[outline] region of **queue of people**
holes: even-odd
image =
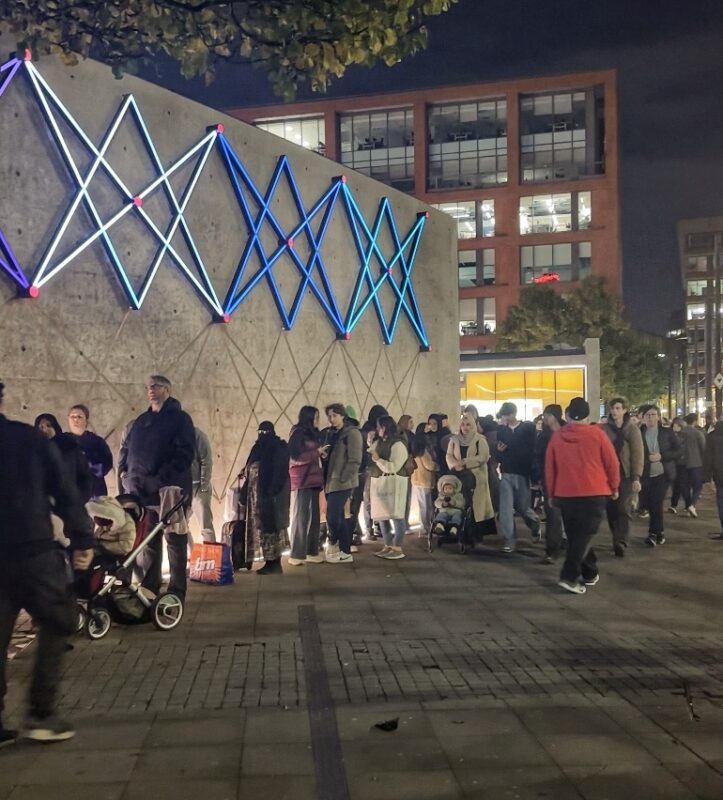
[[[563,558],[558,586],[579,595],[600,581],[593,538],[606,517],[616,558],[626,557],[635,503],[649,527],[645,543],[652,548],[665,544],[665,501],[672,488],[668,513],[675,514],[681,500],[692,519],[704,483],[714,480],[723,531],[723,421],[705,433],[692,415],[665,426],[657,406],[646,406],[633,414],[622,396],[608,401],[608,416],[593,423],[588,403],[578,396],[564,409],[549,404],[535,423],[518,419],[515,403],[503,402],[496,416],[480,418],[473,404],[464,408],[454,432],[446,415],[435,412],[417,426],[407,413],[397,421],[380,405],[373,406],[362,425],[353,407],[333,402],[321,410],[304,405],[285,442],[271,421],[262,421],[241,475],[247,559],[265,561],[256,575],[283,574],[282,556],[288,553],[287,568],[316,564],[351,564],[362,541],[384,540],[374,555],[385,560],[404,560],[413,499],[417,507],[420,537],[444,531],[460,538],[467,521],[484,533],[501,533],[501,552],[512,553],[518,545],[517,520],[524,522],[534,543],[545,537],[545,565]],[[87,570],[93,558],[92,524],[84,505],[107,495],[106,477],[114,465],[108,443],[88,429],[91,411],[82,403],[70,407],[67,432],[50,412],[37,416],[34,428],[7,420],[2,413],[3,387],[0,383],[0,551],[0,716],[5,688],[5,658],[18,610],[27,608],[39,627],[39,645],[24,735],[42,741],[59,741],[74,735],[71,727],[54,715],[55,691],[65,639],[75,628],[76,615],[69,569]],[[170,379],[155,374],[145,382],[149,408],[124,427],[117,463],[118,490],[140,498],[152,525],[183,498],[187,516],[196,515],[204,541],[216,541],[211,503],[213,457],[211,443],[174,396]],[[185,525],[151,541],[136,562],[137,580],[154,595],[161,591],[164,538],[170,570],[168,589],[183,600],[186,594],[189,541]],[[539,486],[541,513],[533,509],[532,486]],[[17,735],[0,726],[0,746]]]

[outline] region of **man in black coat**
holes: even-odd
[[[0,383],[0,550],[0,719],[7,687],[5,673],[8,648],[19,611],[23,608],[30,613],[38,627],[36,658],[29,696],[30,708],[23,735],[34,740],[52,742],[72,738],[74,730],[55,716],[55,703],[66,636],[74,632],[78,614],[72,588],[72,575],[66,554],[54,540],[50,510],[64,521],[65,533],[71,541],[73,567],[80,570],[89,568],[93,555],[92,526],[76,488],[69,482],[59,453],[38,431],[27,425],[7,419],[3,413],[4,386]],[[0,746],[14,741],[15,733],[4,728],[0,721]]]
[[[132,423],[121,446],[118,465],[119,477],[124,491],[138,496],[151,514],[151,526],[157,522],[160,503],[160,490],[165,487],[178,487],[190,506],[192,495],[192,479],[191,468],[195,455],[195,431],[192,419],[182,408],[180,402],[171,396],[172,386],[168,379],[160,375],[152,375],[145,384],[150,407]],[[169,590],[184,598],[186,591],[187,535],[168,532],[165,537],[167,542],[170,572]],[[162,584],[162,539],[158,535],[139,556],[139,565],[145,574],[141,585],[157,594]]]

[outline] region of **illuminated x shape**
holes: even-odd
[[[321,254],[321,249],[342,183],[338,179],[307,214],[288,159],[285,155],[278,161],[265,195],[262,195],[225,136],[220,135],[218,141],[229,176],[250,234],[230,286],[223,308],[227,314],[233,313],[259,282],[266,278],[285,328],[291,329],[298,315],[307,288],[311,289],[332,323],[339,333],[345,333],[344,324],[333,293]],[[275,263],[284,255],[288,255],[297,267],[303,279],[288,312],[285,306],[272,270]],[[282,176],[286,177],[301,223],[287,235],[270,208]],[[268,223],[279,241],[279,245],[269,257],[260,238],[264,223]],[[307,237],[311,253],[306,264],[294,248],[295,240],[304,233]],[[262,266],[240,290],[249,260],[255,250]],[[254,218],[244,187],[253,199],[259,210],[258,215]],[[312,276],[315,267],[318,271],[325,291],[320,290]],[[314,233],[312,219],[322,214],[318,233]]]
[[[53,135],[77,187],[77,192],[33,276],[31,289],[38,290],[94,242],[100,238],[132,308],[139,309],[144,301],[164,255],[168,253],[188,278],[200,295],[216,314],[223,315],[221,306],[185,219],[184,212],[218,134],[216,130],[209,133],[168,169],[164,169],[139,109],[132,94],[125,97],[98,149],[30,62],[25,61],[26,69]],[[133,115],[142,138],[157,171],[157,177],[136,196],[130,191],[106,159],[106,153],[121,124],[129,112]],[[134,289],[108,233],[111,228],[129,213],[136,213],[159,241],[160,246],[138,292]],[[103,222],[88,190],[95,174],[101,166],[118,190],[124,203],[121,209],[108,220]],[[53,265],[52,259],[69,224],[81,202],[95,224],[96,230],[63,259]],[[84,178],[81,174],[51,108],[58,111],[94,158]],[[163,234],[143,208],[143,200],[159,187],[163,188],[172,210],[172,220]],[[170,176],[200,152],[200,156],[179,203],[169,180]],[[179,226],[197,267],[200,281],[170,242]]]
[[[356,246],[362,263],[346,318],[346,330],[351,332],[369,305],[373,303],[386,345],[391,343],[394,337],[402,309],[407,315],[421,342],[426,347],[430,346],[416,298],[411,278],[421,238],[428,216],[425,212],[418,214],[417,221],[403,241],[401,242],[389,200],[385,197],[381,202],[373,227],[370,229],[353,195],[345,185],[344,200]],[[397,297],[390,322],[385,319],[379,293],[385,282],[389,284]],[[391,259],[387,260],[378,242],[382,224],[386,220],[389,226],[395,251]],[[381,271],[376,280],[372,273],[371,264],[373,257],[377,260]],[[394,267],[398,263],[402,278],[401,286],[394,280]],[[369,293],[359,305],[361,292],[365,282],[369,288]],[[366,239],[366,247],[362,233]],[[408,249],[409,255],[404,257]]]
[[[18,286],[25,290],[29,289],[30,284],[23,271],[13,251],[1,230],[0,232],[0,268],[9,275]]]

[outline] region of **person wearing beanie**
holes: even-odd
[[[516,532],[514,518],[515,511],[520,515],[531,532],[533,541],[538,542],[541,537],[539,519],[531,507],[530,481],[533,469],[535,441],[537,434],[535,425],[531,422],[517,420],[517,406],[511,402],[503,402],[498,414],[499,426],[497,433],[496,457],[500,463],[501,477],[499,495],[499,528],[504,539],[503,552],[513,553],[516,542]]]
[[[607,497],[617,498],[620,480],[620,469],[615,449],[602,426],[589,424],[590,406],[581,396],[572,399],[566,413],[568,424],[553,433],[548,446],[545,459],[545,481],[552,503],[559,506],[568,540],[567,555],[561,571],[558,586],[570,592],[583,595],[587,586],[594,586],[600,580],[595,553],[591,543],[604,516]]]
[[[616,557],[624,558],[629,542],[630,524],[632,520],[632,512],[633,496],[641,492],[641,478],[643,470],[644,455],[642,438],[639,426],[631,419],[628,402],[623,396],[610,398],[608,405],[608,417],[606,423],[601,426],[610,439],[616,452],[620,467],[620,487],[617,499],[608,499],[606,506],[608,524],[613,538],[613,550]]]
[[[548,446],[553,434],[566,424],[563,418],[562,406],[556,404],[550,404],[543,409],[543,427],[535,442],[535,479],[539,481],[542,488],[543,502],[543,508],[545,515],[545,555],[541,563],[552,564],[558,557],[562,547],[563,531],[562,518],[560,509],[550,502],[550,495],[545,480],[545,459]]]

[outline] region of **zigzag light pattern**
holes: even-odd
[[[216,318],[227,322],[259,283],[266,280],[285,329],[292,329],[308,289],[316,298],[339,337],[347,340],[369,306],[373,305],[386,344],[391,344],[403,311],[425,351],[431,349],[413,287],[412,273],[428,214],[421,213],[407,235],[401,239],[388,197],[382,198],[373,225],[369,226],[344,176],[333,179],[330,187],[307,211],[287,155],[280,158],[265,192],[261,191],[224,134],[223,124],[208,129],[205,136],[165,169],[133,95],[125,95],[99,146],[95,145],[32,63],[27,50],[23,60],[14,58],[0,66],[0,98],[21,67],[28,80],[72,180],[75,192],[29,282],[8,243],[0,231],[0,269],[22,290],[33,297],[93,243],[100,240],[131,308],[140,310],[165,255],[175,263]],[[185,216],[186,209],[213,149],[219,151],[249,234],[223,303],[218,298]],[[353,237],[359,261],[359,271],[346,314],[341,311],[324,264],[322,249],[332,216],[340,201]],[[126,117],[135,124],[153,165],[154,174],[142,190],[133,194],[107,160],[107,151]],[[108,232],[130,214],[140,219],[159,245],[139,288],[134,287]],[[88,191],[96,174],[104,174],[119,193],[119,208],[109,219],[103,220]],[[285,306],[272,269],[286,255],[299,272],[300,283],[289,309]],[[81,205],[93,224],[92,232],[61,259],[57,254],[62,238]],[[282,179],[288,184],[300,223],[286,232],[271,209]],[[163,192],[171,209],[171,220],[162,232],[143,208],[143,201],[157,191]],[[60,119],[70,128],[92,160],[83,174],[58,123]],[[180,198],[173,190],[170,177],[195,157],[196,163]],[[386,321],[379,292],[386,282],[396,297],[391,319]],[[390,259],[383,252],[378,240],[386,221],[395,251]],[[269,255],[261,242],[261,233],[267,224],[278,240],[278,246]],[[179,229],[193,260],[190,265],[173,246],[172,240]],[[304,260],[294,246],[299,237],[307,237],[309,256]],[[247,276],[249,261],[255,253],[261,266],[255,274]],[[402,279],[398,284],[394,276],[395,266]],[[375,277],[372,269],[375,261],[380,273]]]

